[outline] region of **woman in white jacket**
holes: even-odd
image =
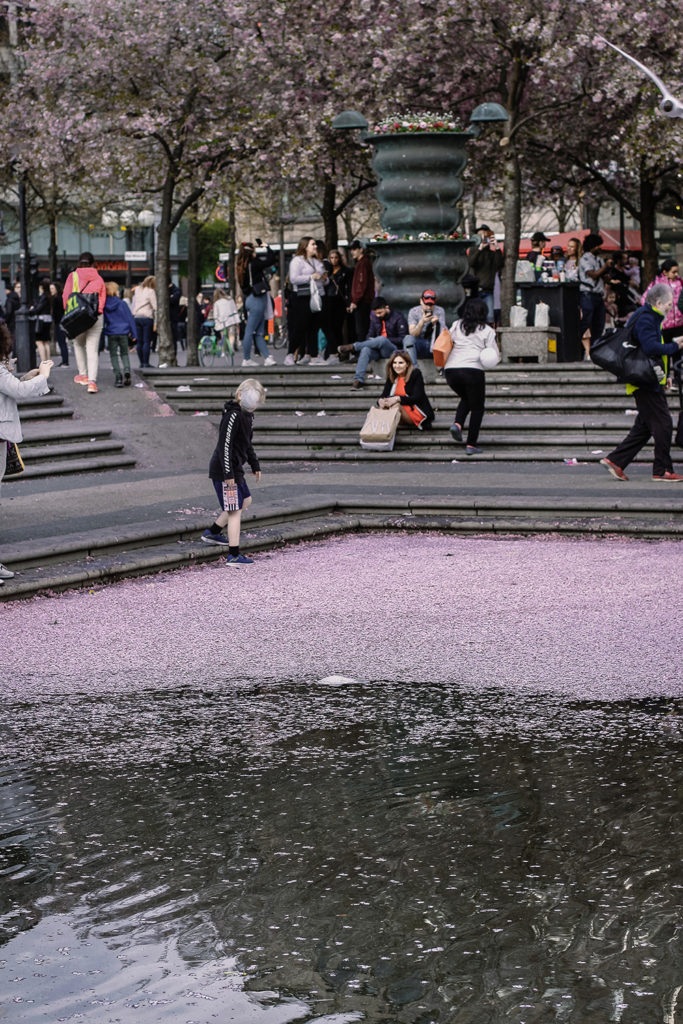
[[[7,456],[7,442],[18,443],[23,439],[17,405],[18,400],[44,395],[49,391],[48,380],[53,363],[51,360],[42,361],[38,369],[32,370],[20,380],[14,375],[10,367],[10,354],[12,346],[12,339],[5,324],[0,322],[0,485],[5,472]],[[0,587],[5,579],[11,579],[15,574],[0,563]]]
[[[300,239],[297,250],[290,263],[288,275],[292,290],[289,303],[289,349],[284,361],[285,365],[305,364],[318,355],[317,333],[322,323],[321,313],[311,311],[311,290],[319,289],[322,308],[322,296],[327,277],[323,264],[317,256],[317,244],[311,236],[305,236]]]
[[[485,302],[478,299],[471,299],[466,302],[460,319],[454,322],[450,330],[453,347],[444,367],[446,383],[461,399],[450,432],[455,441],[463,443],[463,430],[468,414],[470,418],[467,438],[466,455],[480,454],[482,450],[477,443],[485,406],[485,369],[496,365],[501,360],[494,329],[487,325],[488,308]]]

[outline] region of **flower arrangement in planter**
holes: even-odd
[[[370,238],[370,242],[395,241],[404,241],[408,242],[419,241],[444,241],[461,239],[467,237],[465,233],[455,230],[449,233],[438,233],[420,232],[417,234],[405,234],[401,235],[386,233],[378,233]]]
[[[403,114],[388,117],[374,125],[372,130],[373,134],[386,134],[432,132],[462,132],[466,130],[459,118],[450,113],[443,113],[437,114],[425,112],[410,114]]]

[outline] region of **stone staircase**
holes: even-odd
[[[425,433],[399,428],[395,449],[390,454],[360,450],[357,436],[366,411],[380,392],[383,382],[369,378],[362,392],[351,389],[353,366],[342,364],[326,369],[306,367],[285,370],[278,366],[253,371],[268,389],[267,405],[255,417],[254,444],[263,462],[329,461],[378,462],[397,461],[442,462],[465,457],[463,447],[455,444],[448,431],[458,400],[431,366],[426,369],[427,389],[437,414],[433,430]],[[487,409],[480,438],[483,452],[476,461],[541,462],[576,459],[597,462],[624,436],[633,420],[634,405],[612,376],[588,364],[501,364],[487,374]],[[218,420],[225,400],[245,375],[239,368],[214,370],[176,369],[147,371],[147,380],[178,415],[208,415]],[[677,408],[677,397],[671,396],[672,412]],[[641,462],[651,457],[647,449],[640,456]]]
[[[49,395],[19,403],[19,411],[24,439],[19,448],[25,464],[25,471],[21,476],[5,481],[8,485],[31,479],[116,469],[133,468],[135,460],[125,454],[123,443],[112,438],[112,430],[81,423],[74,417],[74,410],[65,403],[63,397],[53,392]]]

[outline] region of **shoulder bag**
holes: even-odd
[[[619,381],[636,386],[656,386],[661,382],[655,371],[653,362],[646,354],[633,336],[633,330],[638,317],[642,314],[638,312],[633,315],[625,326],[617,329],[610,329],[592,343],[590,349],[590,358],[598,366],[615,375]]]
[[[99,314],[99,297],[96,292],[86,293],[79,291],[78,274],[75,270],[72,277],[72,291],[68,298],[65,311],[61,324],[69,339],[73,339],[91,328],[97,321]]]
[[[18,445],[14,442],[7,441],[7,454],[6,467],[3,479],[15,478],[19,476],[23,473],[25,468],[24,463],[19,451]]]
[[[445,328],[440,333],[436,339],[432,351],[433,360],[436,367],[443,368],[450,354],[453,347],[453,342],[449,330]]]

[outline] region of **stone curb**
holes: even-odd
[[[434,502],[357,502],[324,504],[321,509],[336,509],[335,515],[321,518],[312,506],[262,516],[260,523],[251,522],[243,534],[244,546],[249,552],[263,551],[286,544],[319,539],[332,535],[357,531],[376,531],[400,529],[505,536],[549,535],[591,537],[630,537],[648,539],[683,539],[683,520],[657,523],[627,520],[618,515],[597,518],[593,515],[576,516],[573,509],[566,518],[558,519],[556,509],[548,508],[549,516],[543,516],[537,507],[531,516],[481,518],[464,503],[459,507],[469,515],[453,519],[453,507],[450,511]],[[143,547],[136,556],[127,551],[104,557],[100,548],[99,558],[89,558],[90,565],[75,564],[56,567],[53,571],[32,570],[31,577],[8,581],[0,591],[0,601],[24,598],[43,592],[57,591],[108,582],[215,560],[225,555],[224,549],[204,545],[200,542],[176,539],[175,543],[156,545],[153,551]],[[168,535],[168,531],[149,531],[149,537]],[[519,511],[533,503],[521,501]],[[189,524],[182,534],[197,529]]]

